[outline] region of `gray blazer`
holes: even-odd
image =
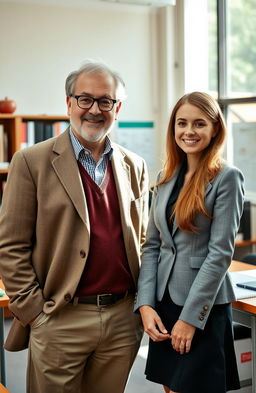
[[[235,297],[228,271],[233,255],[235,237],[238,230],[243,207],[243,175],[236,167],[224,166],[212,183],[207,184],[205,195],[205,206],[212,219],[200,214],[196,217],[195,224],[199,229],[199,233],[188,233],[180,230],[174,221],[172,235],[169,231],[166,218],[166,206],[177,177],[178,171],[172,176],[168,182],[157,187],[154,192],[146,240],[143,249],[142,264],[139,278],[137,299],[135,305],[135,310],[144,305],[155,307],[155,302],[162,300],[167,284],[172,300],[178,305],[183,306],[180,316],[180,319],[201,329],[205,326],[210,310],[214,304],[222,304],[234,301]]]

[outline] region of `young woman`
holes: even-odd
[[[145,372],[147,379],[163,385],[166,393],[224,393],[229,390],[239,389],[239,380],[233,343],[231,309],[230,303],[235,300],[231,282],[227,272],[232,259],[235,238],[243,208],[243,176],[238,169],[227,165],[221,157],[221,153],[225,140],[226,128],[221,111],[216,101],[206,93],[194,92],[182,97],[174,107],[169,123],[167,137],[167,158],[164,170],[160,173],[154,191],[146,242],[144,246],[137,298],[135,309],[140,311],[145,329],[150,338],[148,358]]]

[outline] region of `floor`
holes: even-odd
[[[128,383],[126,388],[125,393],[163,393],[163,389],[160,385],[152,383],[146,380],[144,376],[145,360],[147,353],[147,337],[144,335],[139,352],[134,364]],[[26,364],[27,360],[27,351],[13,352],[5,352],[6,360],[6,373],[7,387],[11,393],[25,393]],[[8,331],[10,326],[10,321],[8,318],[5,322],[5,335]]]

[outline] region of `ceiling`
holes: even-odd
[[[148,6],[161,6],[169,4],[175,5],[175,0],[7,0],[0,0],[0,3],[19,3],[49,5],[69,7],[73,7],[86,8],[90,7],[94,8],[109,9],[115,7],[115,9],[119,8],[120,9],[124,9],[124,7],[134,7],[144,9]]]

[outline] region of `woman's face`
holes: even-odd
[[[212,138],[216,135],[216,131],[212,122],[204,113],[197,107],[188,103],[184,104],[177,110],[175,120],[175,140],[178,146],[188,155],[195,155],[199,157],[203,151],[207,148],[210,143]]]

